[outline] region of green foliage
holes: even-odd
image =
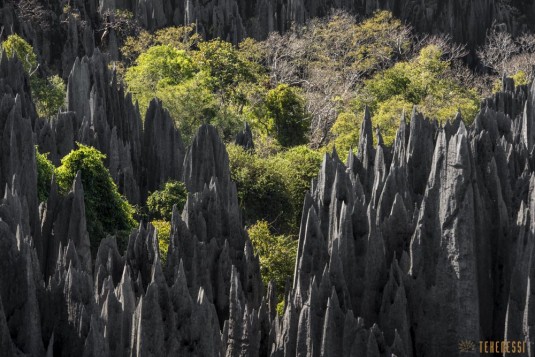
[[[410,42],[406,27],[388,11],[377,11],[371,17],[357,23],[354,18],[343,12],[336,12],[329,17],[327,21],[323,20],[315,20],[307,31],[313,32],[309,35],[315,40],[310,44],[314,47],[310,50],[313,67],[329,67],[340,73],[349,72],[367,74],[386,66],[397,56],[402,55],[410,49]]]
[[[168,86],[175,86],[185,80],[192,78],[196,70],[191,58],[185,51],[176,49],[168,45],[152,46],[145,52],[140,55],[136,61],[136,65],[129,68],[126,73],[125,78],[128,85],[128,89],[133,95],[138,102],[142,113],[146,111],[150,102],[155,96],[159,96],[159,91],[166,91]]]
[[[185,184],[179,181],[167,181],[162,190],[156,191],[150,194],[147,200],[147,205],[151,219],[170,221],[172,216],[173,206],[177,204],[177,208],[180,212],[186,203],[187,197],[187,190]]]
[[[279,316],[283,316],[284,315],[285,301],[284,299],[280,299],[280,300],[277,305],[276,308],[277,313]]]
[[[150,223],[157,229],[158,233],[158,239],[160,255],[164,263],[166,261],[171,232],[171,223],[167,221],[159,220],[155,220]]]
[[[281,84],[268,92],[265,104],[267,109],[269,121],[267,126],[269,130],[282,146],[289,147],[307,143],[306,136],[310,123],[310,120],[306,112],[304,99],[297,88],[289,86],[285,84]]]
[[[242,84],[256,81],[255,66],[240,55],[240,52],[230,43],[218,39],[199,43],[199,51],[196,52],[197,60],[201,68],[206,71],[209,76],[209,84],[212,90],[223,95],[223,100],[236,100],[240,97],[237,91],[238,86]]]
[[[61,77],[55,75],[46,79],[36,76],[31,76],[31,82],[32,92],[36,100],[35,102],[38,115],[41,117],[49,117],[58,113],[58,112],[65,102],[66,94],[66,87]]]
[[[291,200],[290,195],[285,185],[284,179],[270,160],[261,158],[254,154],[244,150],[242,147],[230,144],[227,148],[230,163],[231,177],[237,184],[238,196],[240,205],[244,210],[244,219],[247,224],[252,224],[257,221],[262,220],[268,221],[280,229],[287,229],[289,224],[288,218],[291,214]]]
[[[523,85],[528,85],[529,83],[529,79],[528,75],[524,72],[525,71],[519,70],[511,77],[513,79],[516,86]]]
[[[274,282],[277,291],[281,296],[284,291],[286,280],[293,276],[295,262],[297,251],[297,240],[285,235],[276,235],[272,234],[266,221],[259,221],[248,229],[248,233],[252,243],[255,254],[259,257],[261,274],[264,284],[267,285],[270,281]]]
[[[354,112],[341,112],[338,116],[333,126],[330,131],[334,136],[333,144],[341,156],[344,157],[346,153],[348,153],[351,148],[357,147],[360,133],[361,120]]]
[[[269,159],[273,163],[272,166],[282,176],[286,189],[289,193],[290,201],[292,210],[289,217],[291,224],[291,230],[287,233],[297,234],[299,225],[305,192],[310,189],[312,179],[317,176],[322,160],[322,156],[320,152],[309,148],[305,145],[301,145],[281,152]]]
[[[16,54],[22,64],[25,71],[30,77],[30,86],[37,110],[37,114],[41,117],[48,117],[56,114],[60,108],[64,103],[66,96],[66,87],[63,81],[59,76],[55,75],[48,78],[41,77],[39,74],[35,73],[38,67],[37,57],[32,46],[17,34],[12,34],[0,45],[6,52],[8,56],[12,56]]]
[[[70,153],[61,160],[62,165],[56,169],[57,181],[61,191],[66,194],[71,188],[78,171],[80,171],[84,190],[84,198],[88,230],[93,251],[97,250],[99,242],[109,234],[113,235],[135,227],[136,223],[133,218],[134,209],[130,205],[127,200],[119,194],[117,187],[103,162],[105,155],[101,153],[95,148],[79,144],[79,148]]]
[[[38,64],[36,55],[34,51],[32,46],[21,37],[16,34],[12,34],[2,43],[2,47],[10,57],[16,54],[23,66],[26,72],[29,74],[36,69]]]
[[[181,132],[181,134],[187,143],[194,135],[201,124],[209,122],[215,124],[220,113],[220,109],[218,101],[216,97],[209,89],[206,85],[206,72],[199,72],[192,78],[180,84],[163,86],[158,89],[157,94],[171,114]],[[225,127],[225,123],[220,123],[221,126]]]
[[[135,61],[135,65],[127,69],[125,76],[128,89],[139,103],[141,111],[145,111],[153,97],[158,97],[169,111],[181,132],[186,144],[190,141],[199,126],[204,123],[210,123],[217,127],[224,139],[233,138],[236,132],[243,126],[244,117],[244,107],[250,105],[248,97],[257,93],[262,76],[260,72],[262,67],[229,43],[218,40],[207,42],[201,42],[199,36],[190,33],[192,27],[167,29],[158,31],[155,36],[142,34],[139,41],[129,40],[123,48],[128,56],[143,50]],[[144,50],[144,46],[156,44]]]
[[[52,162],[48,158],[48,153],[44,153],[42,154],[38,151],[38,147],[36,145],[36,154],[37,176],[37,184],[38,196],[39,202],[43,202],[47,201],[50,190],[51,181],[55,168]]]
[[[469,123],[474,119],[479,107],[479,97],[474,89],[465,87],[452,75],[450,62],[441,59],[443,53],[437,46],[429,45],[421,50],[419,56],[408,62],[399,62],[390,68],[378,73],[364,82],[362,93],[358,96],[354,104],[357,112],[362,112],[367,104],[372,112],[374,125],[380,128],[386,145],[392,145],[399,123],[399,119],[402,112],[411,110],[414,105],[426,116],[444,122],[454,118],[459,109],[465,120]],[[338,125],[343,127],[343,122]]]
[[[227,145],[232,179],[237,183],[238,195],[240,204],[244,211],[245,222],[249,225],[261,220],[269,221],[274,232],[296,235],[298,231],[300,216],[305,192],[310,189],[310,185],[312,178],[316,177],[321,163],[321,157],[319,152],[310,149],[305,146],[298,146],[286,151],[282,151],[272,156],[262,157],[257,154],[246,151],[241,146]]]

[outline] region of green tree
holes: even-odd
[[[310,190],[311,182],[318,174],[322,160],[322,156],[319,151],[310,149],[305,145],[301,145],[279,153],[267,160],[272,162],[271,166],[280,174],[283,179],[285,187],[289,194],[291,205],[291,212],[289,216],[291,224],[290,229],[286,233],[294,235],[298,234],[304,197],[306,192]]]
[[[137,58],[135,65],[131,67],[126,71],[125,80],[127,82],[128,88],[138,102],[142,113],[146,111],[150,102],[155,96],[158,97],[158,92],[167,90],[167,86],[176,86],[184,81],[193,77],[197,70],[190,56],[183,50],[179,50],[167,45],[160,45],[151,47]]]
[[[248,104],[247,96],[254,91],[250,84],[255,85],[257,67],[230,44],[223,41],[216,40],[198,43],[199,50],[180,50],[167,44],[153,46],[139,56],[134,65],[126,71],[125,79],[128,89],[139,103],[141,111],[145,111],[151,98],[158,97],[169,111],[187,144],[199,126],[204,123],[210,123],[216,126],[225,140],[231,139],[243,124],[244,107]],[[169,33],[162,33],[155,41],[171,42]]]
[[[199,43],[199,51],[196,52],[196,58],[201,68],[206,71],[209,76],[209,84],[212,90],[222,95],[223,102],[234,101],[239,101],[240,95],[237,90],[238,86],[242,83],[256,82],[256,76],[254,70],[255,66],[240,55],[240,52],[230,43],[217,39],[211,41]]]
[[[211,123],[219,129],[226,124],[222,122],[216,124],[216,119],[220,114],[220,106],[216,96],[211,91],[206,84],[207,80],[207,76],[205,72],[199,72],[190,79],[176,85],[166,85],[159,87],[156,94],[162,101],[173,117],[177,126],[180,130],[183,138],[187,144],[195,134],[199,126],[204,123]]]
[[[35,103],[38,115],[42,117],[49,117],[57,114],[59,109],[64,105],[66,96],[66,86],[61,77],[54,75],[46,79],[36,76],[31,78],[32,93],[37,99]]]
[[[25,71],[30,78],[30,84],[32,95],[35,101],[36,109],[39,116],[44,117],[49,117],[57,113],[59,109],[63,106],[66,96],[66,88],[64,82],[59,76],[43,77],[37,72],[39,66],[38,65],[37,57],[32,46],[17,34],[9,35],[6,40],[2,42],[1,46],[6,52],[8,56],[17,56],[21,62]]]
[[[46,153],[43,154],[38,151],[38,147],[36,145],[36,154],[37,176],[37,184],[38,196],[39,202],[43,202],[47,201],[50,190],[51,181],[55,168],[52,162],[48,158],[48,154]]]
[[[32,73],[38,66],[37,57],[34,51],[32,46],[20,36],[16,34],[11,34],[13,35],[8,36],[6,40],[2,42],[2,47],[6,52],[7,55],[11,57],[15,55],[19,58],[25,70],[28,74]]]
[[[187,197],[187,190],[185,184],[179,181],[168,181],[161,190],[151,193],[147,200],[147,205],[150,217],[153,219],[158,220],[170,221],[172,216],[173,206],[177,204],[177,208],[180,212],[186,203]]]
[[[310,119],[306,112],[305,106],[305,102],[298,89],[285,84],[281,84],[268,92],[265,103],[268,114],[268,122],[267,126],[269,130],[282,146],[289,147],[304,144],[307,142],[306,134],[309,128],[310,123]]]
[[[297,249],[297,240],[285,235],[276,235],[272,234],[266,221],[260,221],[248,228],[248,234],[251,240],[255,254],[259,257],[261,275],[265,286],[272,280],[275,285],[281,301],[282,299],[286,281],[289,277],[291,279],[293,275]]]
[[[272,162],[268,159],[261,158],[254,154],[244,150],[242,147],[231,144],[226,146],[230,161],[231,177],[237,185],[239,203],[244,212],[244,219],[247,224],[252,224],[260,220],[265,220],[271,223],[276,230],[280,231],[284,231],[288,229],[291,222],[292,207],[290,194],[287,188],[283,177]]]
[[[124,232],[129,231],[135,227],[136,223],[133,217],[134,209],[125,198],[120,195],[118,189],[104,163],[105,155],[92,147],[78,144],[79,148],[66,155],[61,161],[61,166],[56,169],[57,181],[61,191],[66,194],[70,189],[78,171],[80,171],[84,190],[84,198],[87,222],[87,227],[93,252],[98,248],[99,242],[109,234],[124,237]]]
[[[237,184],[238,194],[240,205],[244,211],[245,222],[249,225],[261,220],[269,221],[272,229],[275,233],[297,236],[303,201],[306,190],[310,189],[311,179],[316,177],[321,163],[321,153],[304,146],[299,146],[270,156],[264,157],[252,152],[246,151],[241,146],[227,145],[232,178]]]
[[[359,138],[361,121],[355,113],[351,112],[341,112],[338,116],[330,131],[335,138],[332,143],[342,157],[349,152],[350,149],[357,147]]]
[[[121,53],[125,61],[127,66],[133,63],[142,53],[147,51],[151,46],[160,45],[170,46],[179,50],[189,51],[196,47],[202,38],[200,36],[196,31],[196,27],[193,23],[192,25],[173,27],[168,27],[158,30],[153,34],[145,30],[141,30],[137,36],[129,36],[121,48]]]
[[[418,56],[407,62],[399,62],[387,69],[376,74],[371,78],[365,81],[361,92],[357,97],[354,104],[354,111],[361,113],[367,104],[370,109],[374,126],[379,127],[386,145],[392,145],[399,123],[400,114],[404,111],[409,112],[415,104],[425,116],[444,122],[453,119],[458,111],[460,110],[465,120],[469,123],[474,119],[479,107],[479,97],[475,89],[466,87],[453,75],[450,61],[442,59],[443,52],[436,45],[429,45],[421,50]],[[343,121],[337,125],[343,127]],[[355,127],[354,131],[359,130]]]
[[[158,230],[158,240],[159,246],[160,256],[164,262],[166,261],[169,244],[171,232],[171,224],[169,221],[159,220],[155,220],[150,223]]]

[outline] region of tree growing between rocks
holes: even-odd
[[[39,116],[44,117],[49,117],[58,113],[58,111],[64,104],[66,96],[66,87],[64,81],[57,75],[53,75],[47,78],[40,69],[40,66],[33,48],[30,44],[17,34],[9,35],[6,40],[1,43],[1,46],[8,56],[17,56],[21,62],[30,80],[30,84],[32,95],[35,99],[36,110]]]
[[[163,188],[150,194],[147,200],[147,205],[149,216],[152,220],[159,220],[170,221],[172,216],[173,208],[175,204],[179,213],[183,208],[187,199],[187,190],[185,184],[179,181],[169,181],[164,184]]]
[[[96,252],[100,241],[108,235],[116,235],[119,243],[126,239],[131,229],[135,227],[136,223],[133,217],[134,209],[122,195],[118,192],[118,188],[104,164],[105,155],[94,148],[86,145],[78,144],[78,148],[61,159],[61,165],[56,170],[57,182],[63,195],[68,193],[78,172],[80,172],[84,189],[84,198],[87,221],[87,228],[90,238],[92,251]]]
[[[37,176],[37,184],[38,196],[39,202],[46,202],[50,191],[51,180],[55,170],[53,163],[48,159],[48,154],[39,152],[36,145],[36,154]]]
[[[265,287],[271,282],[274,283],[279,296],[279,301],[283,299],[283,295],[287,279],[293,276],[298,241],[286,236],[273,234],[270,230],[268,222],[261,220],[256,223],[247,229],[247,231],[253,245],[255,253],[259,257],[262,277]]]

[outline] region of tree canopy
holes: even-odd
[[[150,194],[147,200],[147,206],[151,219],[158,220],[170,221],[172,216],[173,208],[176,204],[178,210],[181,211],[186,203],[187,197],[187,190],[185,184],[179,181],[169,181],[164,184],[163,188]]]

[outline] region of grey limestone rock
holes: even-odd
[[[244,130],[238,133],[235,141],[236,145],[240,145],[241,146],[246,150],[254,150],[254,145],[252,133],[251,129],[248,123],[245,123],[245,125]]]

